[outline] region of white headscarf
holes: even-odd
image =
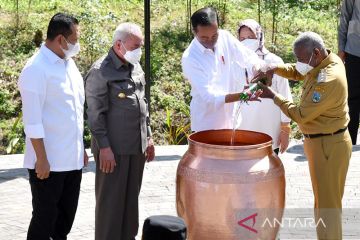
[[[269,53],[269,51],[265,48],[264,43],[265,42],[264,38],[264,34],[261,27],[258,22],[252,19],[248,19],[241,21],[239,25],[238,32],[239,33],[241,27],[245,26],[249,28],[255,35],[257,39],[258,41],[259,39],[259,47],[257,51],[256,49],[256,53],[260,56],[263,56]]]

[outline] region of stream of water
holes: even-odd
[[[236,128],[239,124],[237,123],[241,122],[241,118],[239,118],[241,110],[241,106],[243,103],[244,102],[239,102],[233,119],[233,126],[231,138],[230,143],[231,146],[235,145],[234,144],[236,133]]]

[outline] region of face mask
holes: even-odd
[[[296,65],[296,69],[300,74],[304,76],[310,71],[314,68],[308,64],[311,62],[311,61],[313,54],[312,54],[310,59],[308,63],[307,64],[297,61]]]
[[[246,39],[240,42],[242,43],[242,44],[249,49],[255,52],[255,51],[259,49],[259,41],[256,39]]]
[[[67,59],[73,57],[78,54],[80,50],[80,45],[78,41],[76,44],[72,44],[70,43],[65,39],[66,43],[67,41],[67,46],[68,50],[62,49],[65,55],[66,60]]]
[[[131,51],[128,51],[122,42],[121,42],[126,51],[127,52],[123,55],[125,59],[125,60],[133,65],[134,65],[140,61],[142,53],[141,48],[138,48]]]

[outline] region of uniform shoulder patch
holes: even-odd
[[[312,100],[315,104],[316,103],[320,102],[321,98],[321,93],[317,91],[314,91],[312,96]]]

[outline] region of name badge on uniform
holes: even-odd
[[[321,98],[321,96],[320,92],[316,91],[313,92],[312,100],[315,104],[316,103],[320,102]]]
[[[317,82],[320,83],[326,82],[327,78],[326,77],[326,71],[325,69],[321,69],[317,77]]]

